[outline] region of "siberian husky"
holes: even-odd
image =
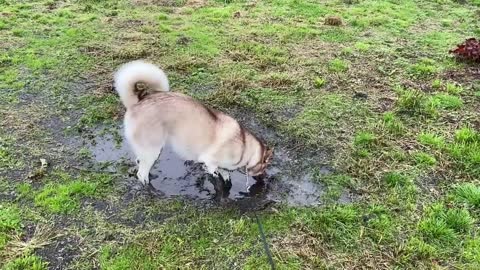
[[[158,66],[140,60],[123,64],[114,75],[114,86],[127,110],[124,119],[125,136],[137,159],[138,169],[137,178],[144,184],[149,184],[149,173],[152,166],[159,156],[163,147],[167,144],[183,159],[203,163],[208,173],[215,175],[223,174],[228,170],[233,170],[244,167],[250,176],[256,176],[263,175],[273,155],[273,149],[268,147],[252,133],[241,126],[236,120],[222,112],[208,107],[188,96],[178,93],[169,92],[169,83],[166,75]],[[136,86],[139,82],[147,84],[153,93],[148,94],[138,91]]]

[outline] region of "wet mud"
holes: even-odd
[[[166,198],[178,196],[196,200],[211,200],[223,203],[245,203],[254,202],[258,205],[273,202],[278,202],[296,206],[309,206],[320,205],[325,191],[323,186],[319,183],[315,182],[310,172],[298,165],[298,159],[292,158],[287,150],[276,147],[273,161],[267,172],[267,176],[261,181],[257,181],[250,177],[247,184],[247,177],[241,170],[230,172],[230,181],[224,179],[211,176],[204,171],[202,164],[180,159],[170,148],[165,147],[150,173],[151,184],[145,188],[150,189],[159,196]],[[127,164],[130,170],[125,176],[134,179],[134,171],[136,167],[134,162],[135,158],[125,140],[119,140],[118,135],[114,137],[110,134],[102,135],[98,134],[94,139],[86,142],[86,146],[90,149],[92,156],[95,161],[111,171],[115,170],[120,163]],[[320,169],[320,173],[326,175],[332,173],[331,169],[326,166]]]

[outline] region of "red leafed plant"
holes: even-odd
[[[466,60],[470,60],[476,62],[480,62],[480,40],[478,40],[474,38],[469,38],[462,44],[457,45],[457,49],[451,50],[449,52],[454,54],[459,58]]]

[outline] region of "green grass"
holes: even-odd
[[[480,170],[478,165],[480,164],[480,141],[478,133],[474,130],[467,127],[465,127],[460,129],[455,132],[455,137],[454,141],[450,143],[447,147],[447,151],[452,158],[456,162],[457,166],[466,172],[476,176],[480,175]]]
[[[456,95],[460,94],[465,91],[464,90],[462,86],[452,83],[447,83],[446,86],[446,90],[449,94]]]
[[[344,60],[338,59],[334,59],[328,63],[328,70],[335,73],[339,73],[344,72],[347,70],[348,70],[348,65]]]
[[[322,140],[332,140],[338,134],[336,131],[341,130],[348,134],[352,133],[351,125],[356,124],[360,125],[363,122],[368,121],[368,116],[369,112],[367,111],[354,101],[350,100],[344,96],[333,94],[328,94],[324,96],[320,96],[308,102],[305,106],[302,112],[286,124],[286,129],[296,135],[306,139],[308,143],[317,144],[322,143]],[[353,115],[362,116],[367,118],[357,118],[360,123],[353,123],[346,117]]]
[[[429,167],[434,166],[437,162],[436,158],[433,156],[427,153],[423,152],[416,152],[418,153],[414,153],[413,157],[416,165],[422,167]]]
[[[367,147],[373,145],[376,140],[376,139],[375,135],[369,132],[361,132],[357,134],[354,139],[354,145],[356,146],[363,147]]]
[[[459,142],[460,143],[474,143],[480,141],[480,133],[476,132],[474,129],[467,127],[463,127],[455,132],[455,141]]]
[[[438,68],[436,63],[434,60],[430,59],[421,59],[421,60],[411,66],[410,71],[411,74],[418,77],[427,77],[433,75],[438,72]]]
[[[395,90],[399,96],[397,102],[397,107],[400,112],[409,114],[413,115],[430,116],[437,114],[436,108],[441,107],[441,102],[437,101],[432,98],[429,99],[427,95],[421,91],[412,89],[407,89],[399,88]]]
[[[75,180],[66,175],[61,174],[59,178],[63,178],[66,182],[61,184],[53,182],[46,184],[39,192],[35,194],[34,199],[35,205],[45,209],[46,210],[53,213],[71,213],[78,210],[80,206],[80,202],[81,198],[93,198],[103,193],[108,186],[111,180],[110,175],[93,175],[81,180]]]
[[[447,94],[436,94],[431,97],[428,101],[429,105],[430,106],[436,109],[459,109],[463,106],[463,102],[461,98]]]
[[[407,184],[411,184],[411,179],[407,176],[401,173],[395,172],[389,172],[385,174],[383,178],[387,185],[391,187],[403,187],[407,185]]]
[[[295,103],[295,100],[282,92],[269,88],[261,88],[257,89],[250,89],[246,91],[242,92],[241,96],[246,104],[259,111],[266,110],[278,110],[279,108],[283,108],[291,106]]]
[[[432,83],[432,87],[433,89],[437,89],[437,90],[441,88],[443,84],[443,82],[439,79],[435,79]]]
[[[386,130],[390,133],[394,135],[400,135],[404,134],[405,130],[405,127],[402,121],[392,112],[387,112],[383,114],[382,124]]]
[[[116,96],[109,94],[110,95],[96,96],[84,96],[82,100],[80,101],[79,106],[87,108],[79,121],[79,125],[84,128],[92,127],[97,123],[101,122],[105,122],[112,121],[114,117],[118,112],[118,101]]]
[[[366,52],[370,49],[370,45],[366,43],[361,42],[357,42],[355,45],[355,47],[358,51],[362,52]]]
[[[314,83],[314,84],[316,88],[320,88],[326,84],[326,80],[322,78],[319,77],[315,78]]]
[[[467,267],[471,269],[474,269],[480,266],[480,242],[476,239],[468,239],[465,245],[465,247],[462,253],[462,256],[465,261],[470,262],[466,264],[466,268]]]
[[[45,261],[44,263],[38,256],[29,255],[31,256],[25,256],[14,260],[5,265],[6,266],[2,269],[9,270],[22,270],[26,269],[33,270],[44,270],[48,269],[48,265]]]
[[[438,149],[442,149],[445,145],[445,139],[441,136],[431,133],[421,133],[418,137],[419,142],[424,145],[432,147]]]
[[[462,241],[469,238],[464,235],[469,233],[473,228],[474,219],[467,210],[455,208],[451,209],[446,208],[445,205],[439,203],[431,206],[427,209],[426,214],[418,224],[418,235],[409,240],[409,248],[416,258],[421,258],[436,259],[445,256],[458,256],[458,252],[465,252],[464,245],[469,249],[466,253],[468,258],[467,263],[478,263],[475,256],[471,256],[472,252],[476,252],[471,242],[466,242]]]
[[[476,208],[480,206],[480,187],[472,183],[465,183],[467,184],[463,184],[459,185],[455,188],[453,197],[455,201],[469,205],[470,207],[474,207]]]
[[[9,239],[9,235],[13,232],[20,230],[21,226],[21,222],[20,211],[16,207],[7,205],[0,204],[0,251],[5,246]]]
[[[438,245],[440,248],[443,243],[448,246],[457,244],[455,242],[460,233],[467,232],[473,228],[474,219],[470,215],[468,211],[463,209],[447,209],[444,205],[436,204],[427,210],[427,214],[419,224],[419,232],[422,238],[428,240],[426,241]]]
[[[18,194],[22,197],[27,197],[32,195],[32,185],[28,183],[22,183],[17,186],[17,188]]]
[[[54,213],[69,213],[79,208],[79,201],[81,197],[88,197],[94,195],[96,186],[93,184],[75,181],[65,185],[61,185],[53,184],[45,186],[42,191],[35,196],[35,204],[48,210]]]
[[[479,213],[480,135],[478,128],[480,91],[478,79],[469,64],[454,60],[448,52],[467,37],[479,36],[478,1],[412,1],[358,1],[266,0],[252,4],[244,1],[125,1],[51,1],[47,0],[19,1],[0,1],[0,120],[0,269],[178,269],[269,269],[254,217],[249,213],[222,204],[214,207],[182,198],[164,198],[131,183],[133,161],[128,159],[104,164],[95,163],[89,141],[98,129],[118,134],[124,111],[111,87],[113,71],[122,63],[140,58],[159,64],[168,75],[173,91],[191,95],[212,106],[234,114],[247,126],[254,122],[254,132],[288,153],[288,162],[310,174],[323,192],[320,206],[305,207],[277,204],[258,211],[278,269],[480,269]],[[339,16],[343,22],[341,26],[324,25],[327,16]],[[61,262],[51,259],[59,256],[75,259]],[[48,167],[40,167],[39,159],[47,159]],[[331,174],[324,174],[323,167],[333,168]],[[284,162],[276,159],[282,171]]]

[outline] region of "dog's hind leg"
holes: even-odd
[[[166,139],[164,132],[161,130],[157,130],[154,134],[144,130],[140,124],[136,121],[138,120],[128,116],[128,110],[124,123],[125,127],[125,136],[132,149],[136,156],[136,162],[138,166],[137,176],[140,182],[145,185],[150,183],[149,173],[153,165],[158,158],[165,143]]]
[[[135,147],[135,151],[137,154],[137,159],[139,168],[138,169],[137,176],[139,180],[142,184],[146,185],[150,182],[149,177],[149,173],[153,165],[158,158],[160,154],[162,147],[153,148],[143,148]]]

